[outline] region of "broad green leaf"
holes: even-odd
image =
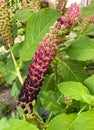
[[[90,111],[83,112],[79,114],[73,123],[71,128],[68,130],[94,130],[94,110],[90,110]]]
[[[15,81],[12,87],[11,94],[11,95],[15,97],[17,97],[19,93],[20,90],[19,90],[17,85]]]
[[[57,101],[58,99],[59,94],[58,96],[57,93],[53,91],[49,90],[51,91],[45,92],[43,93],[43,97],[40,97],[41,102],[43,107],[47,109],[46,110],[50,112],[53,111],[53,114],[57,113],[61,111],[62,111],[62,106],[60,104],[59,105]],[[51,96],[50,97],[50,95],[51,95]]]
[[[84,93],[82,96],[82,97],[86,103],[90,104],[90,105],[94,106],[94,96],[93,96],[89,94]]]
[[[13,45],[13,53],[16,59],[17,58],[19,57],[19,50],[22,46],[22,43],[17,43]]]
[[[50,74],[52,75],[45,76],[43,84],[41,88],[41,91],[45,92],[43,91],[55,90],[57,86],[56,85],[55,78],[54,77],[54,73]]]
[[[51,114],[55,115],[64,111],[65,103],[65,101],[63,97],[58,91],[56,92],[52,90],[48,91],[43,91],[45,92],[42,91],[39,93],[35,107],[35,110],[39,113],[40,113],[40,109],[43,108],[49,113],[53,113]]]
[[[15,39],[17,36],[18,27],[17,24],[13,23],[12,26],[12,30],[13,38]]]
[[[11,73],[7,73],[5,77],[5,81],[8,83],[12,83],[11,82],[16,79],[17,75]]]
[[[2,73],[5,69],[5,65],[3,61],[0,61],[0,72]]]
[[[24,113],[24,111],[21,107],[17,107],[17,112],[19,116],[19,117],[23,117]]]
[[[90,92],[90,93],[94,95],[94,75],[91,76],[84,81],[85,85],[86,85]]]
[[[16,72],[15,66],[12,59],[9,59],[7,62],[6,66],[5,67],[6,72],[7,72],[5,76],[5,79],[7,83],[9,83],[15,79],[17,77]]]
[[[2,61],[2,62],[6,60],[8,55],[8,54],[3,48],[3,46],[0,52],[0,61]]]
[[[8,121],[5,117],[1,119],[0,122],[0,130],[3,130],[4,128],[9,126],[9,125]]]
[[[26,76],[28,73],[28,68],[31,62],[32,61],[26,61],[25,63],[24,61],[21,67],[21,74],[23,78],[23,79],[27,77]]]
[[[42,41],[43,37],[45,34],[45,33],[49,32],[49,27],[53,25],[57,18],[60,17],[60,13],[56,10],[52,9],[44,9],[38,12],[33,14],[29,19],[27,23],[26,32],[25,38],[25,42],[24,42],[22,47],[20,51],[20,60],[23,61],[31,60],[31,59],[34,55],[35,52],[38,47],[39,43]]]
[[[70,115],[65,114],[61,114],[57,116],[51,120],[48,126],[47,130],[70,130],[70,128],[72,124],[76,117],[76,114],[68,114]]]
[[[72,98],[73,99],[80,101],[85,102],[82,97],[82,95],[86,94],[84,93],[89,94],[89,92],[87,88],[82,84],[80,82],[66,81],[68,82],[63,82],[58,85],[58,90],[59,88],[60,92],[66,96],[68,96]]]
[[[94,111],[93,109],[88,111],[80,113],[79,115],[73,114],[68,114],[70,115],[65,114],[61,114],[52,119],[49,124],[47,130],[59,130],[57,129],[62,130],[94,130]]]
[[[6,71],[9,70],[15,72],[16,72],[15,66],[13,62],[12,58],[8,59],[7,58],[7,62],[5,68],[6,66]]]
[[[18,10],[15,14],[13,18],[13,21],[19,20],[20,22],[24,22],[28,20],[28,18],[34,13],[30,10],[32,9],[24,9],[22,10]]]
[[[62,61],[60,65],[61,70],[63,79],[65,80],[63,81],[78,81],[82,82],[86,79],[84,78],[87,78],[87,75],[85,71],[81,65],[80,62],[78,62],[71,60],[65,60],[67,61]]]
[[[57,113],[61,113],[61,111],[65,110],[63,109],[64,107],[61,107],[64,105],[65,106],[65,101],[63,97],[59,91],[58,92],[57,88],[54,78],[54,74],[52,73],[51,75],[45,76],[45,78],[42,87],[41,85],[41,89],[37,97],[37,99],[36,103],[35,108],[38,114],[39,112],[40,114],[40,109],[42,108],[46,109],[50,114],[51,111],[53,115],[56,115]]]
[[[85,37],[83,37],[79,39],[74,42],[73,41],[73,45],[72,43],[71,45],[66,52],[67,52],[68,55],[72,58],[78,60],[84,61],[94,59],[94,40],[89,39],[91,38]]]
[[[5,130],[39,130],[37,127],[31,124],[26,122],[27,121],[21,120],[13,119],[11,122],[9,127],[2,129]]]
[[[86,29],[84,32],[85,35],[91,37],[89,36],[94,37],[94,24],[90,24]]]
[[[85,6],[82,10],[82,16],[85,17],[91,16],[94,15],[94,0],[92,0],[91,4],[86,7]]]

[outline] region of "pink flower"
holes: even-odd
[[[79,6],[75,3],[70,6],[65,14],[61,19],[61,24],[62,24],[66,27],[74,26],[80,18],[81,17],[81,13],[80,6]]]
[[[93,16],[87,17],[84,19],[84,22],[87,22],[89,24],[94,24],[94,14]]]

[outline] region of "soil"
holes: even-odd
[[[4,88],[2,85],[0,85],[0,119],[2,117],[3,114],[4,116],[9,117],[11,114],[12,111],[14,111],[15,112],[16,109],[16,102],[12,96],[11,94],[11,89]],[[4,109],[5,109],[5,111],[7,111],[7,112],[4,112]],[[3,111],[2,110],[3,109]],[[9,111],[8,111],[9,110]]]

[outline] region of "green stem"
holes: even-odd
[[[58,76],[57,69],[57,65],[55,65],[55,73],[56,83],[58,83]]]
[[[46,123],[47,125],[50,120],[52,116],[53,112],[52,111],[49,115],[48,119],[47,119]]]
[[[57,59],[55,58],[53,63],[54,65],[54,71],[56,83],[58,83],[58,78],[57,65]]]
[[[62,95],[58,98],[57,102],[58,104],[61,99],[62,99],[63,95]]]
[[[23,82],[22,77],[20,72],[20,68],[16,61],[16,60],[12,51],[12,48],[10,48],[10,52],[14,63],[17,74],[18,77],[21,84],[22,86]]]
[[[76,114],[78,115],[86,108],[87,104],[86,105],[82,107],[82,109]]]

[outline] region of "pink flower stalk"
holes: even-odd
[[[2,36],[4,45],[5,45],[6,49],[9,49],[13,44],[14,43],[12,31],[12,27],[10,14],[7,4],[6,0],[0,0],[0,32]]]
[[[22,0],[22,4],[19,8],[20,10],[21,8],[21,10],[25,8],[29,8],[33,11],[36,12],[40,10],[40,0],[35,0],[29,1],[29,4],[26,0]]]
[[[74,26],[80,18],[81,17],[81,13],[80,6],[79,6],[75,3],[71,5],[68,9],[64,16],[65,17],[62,17],[60,21],[62,25],[63,24],[65,27]]]
[[[94,14],[93,16],[87,17],[84,19],[84,22],[87,22],[89,24],[94,24]]]
[[[80,12],[79,6],[75,5],[77,4],[72,4],[70,8],[68,10],[64,16],[64,17],[58,19],[58,20],[55,25],[51,27],[50,32],[45,35],[42,42],[40,44],[37,51],[35,52],[35,56],[33,57],[32,62],[29,67],[29,72],[24,82],[23,86],[19,95],[19,101],[18,106],[22,107],[24,109],[24,113],[27,114],[27,113],[31,113],[33,112],[33,108],[32,101],[34,101],[37,97],[39,91],[42,83],[43,81],[43,75],[44,77],[46,73],[49,68],[51,61],[52,63],[53,58],[56,54],[57,48],[58,50],[58,45],[61,41],[61,37],[59,31],[64,32],[64,28],[62,31],[62,26],[65,27],[65,29],[68,27],[74,26],[78,20],[80,16]],[[69,16],[70,14],[72,17],[73,18],[69,17]],[[72,14],[73,14],[75,15],[72,16]],[[78,13],[77,10],[78,10],[79,11]],[[71,22],[71,26],[70,24]]]
[[[61,42],[60,41],[60,39],[54,39],[48,44],[44,39],[43,41],[40,45],[38,49],[35,54],[35,56],[32,60],[32,62],[29,67],[29,75],[28,73],[26,80],[25,78],[24,84],[20,93],[19,97],[19,101],[23,102],[24,103],[19,105],[23,108],[25,108],[25,106],[26,106],[30,108],[29,112],[33,113],[31,108],[33,108],[32,104],[30,103],[37,98],[37,95],[40,89],[41,84],[43,80],[43,77],[46,73],[52,60],[56,53],[57,46],[57,43]],[[24,109],[25,114],[27,114],[28,113],[28,110]]]
[[[87,28],[90,24],[94,24],[94,14],[93,16],[85,17],[82,21],[80,25],[80,33],[83,33]]]

